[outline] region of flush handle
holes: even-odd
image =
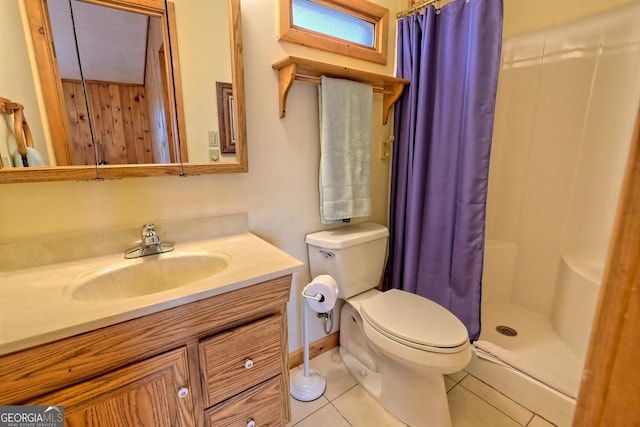
[[[320,253],[325,257],[323,258],[330,260],[328,259],[332,259],[335,257],[335,253],[334,253],[330,251],[322,250],[320,250]]]

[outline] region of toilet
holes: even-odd
[[[466,367],[472,355],[466,326],[450,312],[438,304],[418,295],[395,289],[384,292],[377,290],[385,264],[388,235],[387,227],[373,223],[363,223],[306,235],[311,276],[329,274],[336,280],[339,298],[344,301],[340,314],[340,353],[344,364],[362,387],[390,413],[411,427],[431,426],[436,427],[452,426],[443,375],[457,372]]]

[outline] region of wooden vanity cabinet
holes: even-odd
[[[289,297],[291,279],[289,275],[96,330],[0,357],[0,405],[14,405],[18,404],[64,406],[66,426],[208,426],[217,427],[254,425],[259,426],[283,426],[290,419],[286,304]]]
[[[153,426],[160,427],[191,426],[195,425],[195,421],[192,396],[189,392],[188,384],[187,351],[183,347],[78,384],[30,401],[26,404],[47,406],[51,404],[64,406],[65,426],[69,427],[108,426]]]

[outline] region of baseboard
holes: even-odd
[[[339,330],[319,340],[310,343],[309,348],[309,358],[311,359],[339,345]],[[304,349],[302,348],[289,354],[289,369],[303,364],[304,358]]]

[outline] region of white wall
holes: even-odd
[[[505,17],[504,24],[504,35],[509,36],[537,30],[564,23],[592,15],[636,0],[562,0],[546,3],[535,0],[504,0]]]
[[[276,1],[256,0],[242,0],[242,9],[247,107],[249,172],[245,174],[212,175],[185,177],[133,178],[100,182],[61,182],[0,185],[0,241],[11,241],[49,235],[140,224],[219,215],[236,212],[248,212],[251,231],[306,263],[305,234],[325,228],[319,219],[318,184],[319,147],[316,86],[296,82],[289,93],[286,118],[279,119],[277,77],[271,64],[288,55],[296,55],[390,75],[394,73],[395,20],[390,24],[389,63],[386,67],[276,41]],[[386,224],[390,160],[380,160],[378,143],[386,139],[392,130],[391,125],[381,126],[381,95],[375,95],[373,116],[372,177],[373,212],[370,220]],[[298,305],[299,292],[310,279],[308,269],[294,276],[290,310],[289,330],[291,351],[301,347],[301,311]],[[393,11],[405,7],[405,0],[381,0],[377,2]],[[324,336],[319,322],[312,324],[311,339],[316,340]],[[188,114],[185,121],[196,120],[198,127],[204,119]],[[181,47],[181,56],[186,48]]]
[[[637,23],[640,18],[640,2],[613,13],[599,13],[590,19],[505,39],[503,50],[504,58],[499,83],[489,191],[487,234],[489,239],[517,243],[517,254],[511,298],[513,302],[545,314],[551,309],[561,256],[571,256],[590,263],[604,265],[628,151],[640,97],[640,33]]]

